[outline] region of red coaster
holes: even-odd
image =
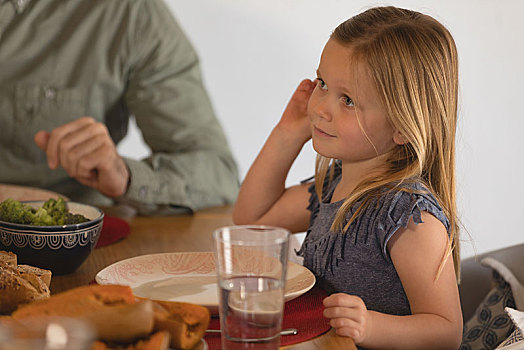
[[[324,307],[322,303],[323,299],[327,297],[327,293],[320,288],[315,286],[309,291],[301,296],[286,303],[285,308],[282,329],[291,328],[295,328],[299,331],[297,335],[289,335],[281,337],[281,346],[285,346],[303,342],[318,336],[324,333],[330,329],[329,320],[323,317],[323,313]],[[222,349],[220,333],[209,333],[204,336],[210,350]],[[220,329],[219,318],[212,318],[208,329]]]
[[[104,218],[103,225],[99,239],[95,248],[102,247],[116,242],[126,237],[130,234],[130,229],[129,225],[126,221],[116,217],[105,215]]]

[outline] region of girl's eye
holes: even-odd
[[[354,106],[354,102],[353,101],[350,97],[346,96],[344,96],[342,97],[342,101],[346,106],[350,107]]]
[[[318,78],[317,77],[317,82],[319,87],[323,90],[327,90],[327,87],[325,83],[322,79]]]

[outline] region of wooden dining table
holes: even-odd
[[[199,252],[212,251],[212,232],[219,227],[232,225],[232,207],[228,206],[211,208],[188,214],[158,217],[138,216],[132,208],[122,205],[102,208],[105,214],[120,218],[128,222],[130,229],[130,235],[115,243],[95,249],[81,266],[74,273],[60,276],[53,276],[50,289],[53,294],[79,286],[86,285],[94,281],[97,272],[114,263],[121,260],[145,254],[181,252]],[[286,349],[298,349],[302,350],[315,349],[356,349],[355,345],[351,338],[338,336],[332,329],[326,333],[308,341],[284,347]]]

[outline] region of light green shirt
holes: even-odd
[[[151,149],[152,155],[143,161],[125,159],[131,173],[130,186],[122,200],[134,203],[142,213],[171,213],[173,208],[184,207],[192,210],[234,202],[238,189],[237,169],[221,127],[216,119],[208,96],[203,86],[197,54],[162,0],[0,0],[0,182],[41,187],[62,193],[73,200],[96,204],[109,204],[108,198],[70,178],[62,168],[53,171],[48,168],[45,154],[33,142],[34,134],[40,129],[48,130],[86,115],[105,122],[116,144],[127,134],[128,115],[134,115],[145,142]]]

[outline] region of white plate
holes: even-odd
[[[28,201],[47,200],[50,198],[57,198],[61,197],[67,200],[67,197],[58,193],[43,189],[32,187],[14,185],[6,184],[0,184],[0,201],[4,201],[5,199],[10,198],[21,201]]]
[[[213,312],[217,312],[218,303],[214,254],[210,252],[186,252],[184,253],[164,253],[138,256],[117,262],[99,271],[95,278],[97,283],[103,285],[112,284],[129,285],[133,290],[134,296],[156,300],[161,300],[193,303],[208,307]],[[289,301],[303,294],[313,287],[315,280],[313,273],[306,268],[290,261],[288,265],[285,293],[285,300]]]

